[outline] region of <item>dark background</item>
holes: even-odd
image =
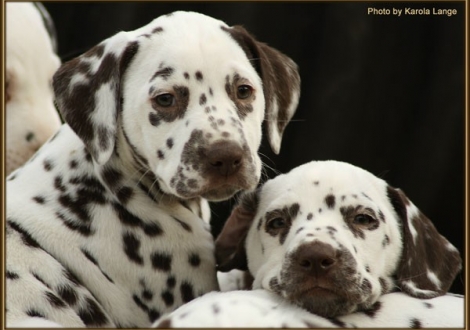
[[[68,60],[121,30],[134,30],[161,15],[177,10],[197,11],[222,20],[230,25],[241,24],[259,39],[289,55],[299,65],[302,82],[302,90],[298,110],[285,132],[280,156],[273,155],[265,140],[261,149],[262,161],[282,173],[308,161],[334,159],[348,162],[364,168],[388,181],[393,186],[402,188],[408,196],[435,224],[438,230],[464,254],[465,192],[465,140],[465,6],[465,2],[415,3],[373,3],[257,2],[84,2],[80,3],[46,2],[45,6],[55,22],[59,41],[59,54],[63,60]],[[427,15],[415,16],[367,15],[367,7],[384,8],[455,8],[459,12],[453,17]],[[231,200],[213,205],[213,232],[217,234],[235,202]],[[463,272],[456,280],[450,291],[463,293],[464,277]],[[274,177],[274,171],[267,169],[268,177]]]

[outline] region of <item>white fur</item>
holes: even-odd
[[[52,76],[60,64],[60,60],[54,52],[50,37],[47,32],[40,14],[32,3],[10,3],[5,4],[6,12],[6,92],[7,99],[6,106],[6,174],[10,173],[29,159],[45,141],[51,137],[60,126],[60,119],[53,103],[53,93],[51,85]]]
[[[327,319],[308,312],[284,300],[277,295],[266,290],[255,290],[251,291],[234,291],[219,293],[209,293],[181,307],[172,313],[161,318],[153,326],[178,328],[201,327],[209,328],[216,327],[226,327],[235,328],[239,327],[286,328],[409,328],[415,326],[417,321],[424,328],[464,328],[464,307],[465,301],[463,297],[450,294],[427,300],[414,298],[402,293],[392,293],[381,296],[378,301],[380,307],[374,315],[361,312],[357,312],[334,319]]]
[[[64,327],[60,324],[46,320],[42,318],[37,317],[33,317],[33,318],[26,320],[14,323],[9,325],[9,327],[14,328],[62,328]]]

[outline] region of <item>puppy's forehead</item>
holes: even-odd
[[[187,26],[191,28],[197,25],[201,26],[201,27],[205,26],[211,28],[215,26],[221,26],[219,25],[227,26],[225,22],[209,16],[200,13],[188,11],[176,11],[171,13],[161,16],[152,21],[151,24],[164,24],[168,26],[172,25],[181,28]]]
[[[144,36],[150,39],[156,37],[163,42],[157,42],[159,49],[164,49],[170,51],[175,50],[189,49],[193,52],[197,52],[206,49],[216,52],[223,51],[224,47],[231,46],[240,50],[239,54],[244,54],[243,50],[229,34],[226,30],[230,28],[227,24],[222,21],[198,13],[190,12],[176,12],[168,15],[159,17],[146,26],[133,32],[135,37]],[[223,42],[222,48],[220,42]]]
[[[360,168],[349,164],[335,161],[316,161],[299,166],[288,173],[279,176],[269,181],[264,185],[261,195],[262,204],[266,206],[274,201],[297,202],[303,202],[307,205],[320,199],[323,200],[325,196],[331,194],[340,198],[344,195],[358,195],[378,198],[383,200],[387,184],[383,180]]]
[[[224,77],[228,74],[236,74],[254,80],[259,80],[255,71],[241,46],[231,36],[227,31],[230,27],[222,21],[194,12],[176,12],[168,15],[159,17],[146,26],[132,32],[134,38],[139,38],[141,44],[135,65],[139,66],[139,63],[146,63],[146,70],[150,70],[152,64],[156,68],[169,68],[186,73],[192,78],[197,71],[202,72],[202,78],[214,75]],[[203,81],[199,75],[196,80]]]

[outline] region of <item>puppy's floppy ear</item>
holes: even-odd
[[[132,41],[126,32],[121,32],[104,41],[77,58],[63,64],[55,74],[53,78],[53,86],[58,107],[64,119],[85,144],[87,149],[98,164],[103,164],[108,161],[114,150],[117,127],[117,118],[121,108],[121,80],[127,67],[138,50],[139,46],[138,41]]]
[[[242,48],[253,66],[261,78],[263,83],[263,89],[266,105],[265,120],[269,143],[274,153],[279,154],[283,132],[296,111],[300,95],[300,77],[296,63],[291,59],[277,50],[257,41],[241,26],[234,26],[230,28],[222,28],[226,31],[233,37]]]
[[[400,189],[396,189],[389,186],[387,189],[388,196],[391,203],[401,221],[403,242],[403,249],[402,256],[396,271],[396,278],[399,288],[411,296],[423,299],[431,298],[445,294],[451,285],[455,277],[461,268],[461,260],[459,252],[449,241],[439,234],[433,224],[407,197]]]
[[[239,203],[233,210],[230,216],[227,220],[221,232],[215,242],[215,252],[217,265],[217,269],[223,272],[227,272],[233,269],[247,270],[247,258],[245,248],[245,242],[246,236],[250,228],[256,214],[259,197],[259,190],[242,195]]]

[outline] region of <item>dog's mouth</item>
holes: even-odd
[[[303,284],[298,285],[294,288],[291,287],[290,290],[285,290],[285,294],[287,295],[289,299],[294,300],[300,300],[312,298],[317,299],[332,299],[342,296],[335,288],[328,284],[322,283],[316,282],[318,283],[309,283],[306,285],[301,285]]]
[[[339,296],[333,295],[332,296],[324,297],[317,296],[313,297],[303,297],[302,299],[292,300],[290,301],[298,306],[312,313],[323,317],[330,318],[339,316],[347,314],[355,310],[356,305]]]
[[[331,288],[319,286],[313,286],[306,288],[300,289],[295,292],[288,293],[286,298],[292,303],[312,313],[329,318],[349,313],[355,309],[357,305],[348,299],[348,297]]]
[[[280,275],[280,284],[282,288],[282,295],[288,300],[302,308],[324,317],[333,317],[346,314],[356,310],[359,304],[364,301],[367,295],[361,288],[360,283],[360,279],[357,274],[355,261],[347,253],[343,252],[340,258],[338,257],[336,261],[336,267],[321,271],[321,267],[306,267],[297,261],[300,257],[311,250],[297,250],[298,255],[288,259],[283,268]]]
[[[213,189],[209,189],[201,193],[200,196],[210,201],[218,201],[225,200],[231,197],[239,191],[243,189],[243,188],[236,186],[228,184],[227,185],[223,185]]]
[[[180,198],[189,199],[199,197],[205,198],[210,201],[219,201],[229,199],[238,192],[242,190],[249,190],[255,188],[258,181],[256,175],[253,173],[249,173],[245,170],[236,175],[225,177],[216,176],[208,174],[203,176],[202,178],[190,180],[184,179],[176,181],[174,185],[175,192]]]
[[[218,201],[225,200],[230,198],[238,192],[242,190],[247,190],[253,188],[244,180],[231,180],[224,182],[219,182],[216,184],[210,182],[206,184],[203,188],[198,191],[195,191],[191,193],[194,197],[199,196],[204,198],[210,201]]]
[[[176,196],[182,199],[190,199],[202,197],[210,201],[219,201],[229,199],[238,192],[242,190],[248,190],[253,189],[256,185],[257,181],[248,177],[241,175],[240,176],[227,178],[214,178],[210,177],[208,178],[190,179],[172,180],[169,185],[161,184],[161,188],[168,193]]]
[[[338,295],[332,289],[320,286],[313,286],[315,287],[308,288],[302,291],[299,295],[306,296],[325,297],[336,296]]]

